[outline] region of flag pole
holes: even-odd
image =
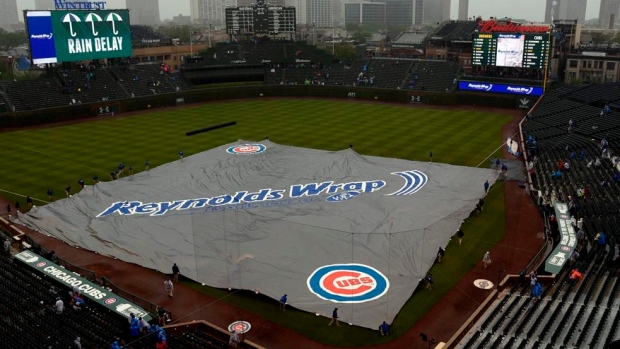
[[[190,59],[193,58],[193,48],[192,31],[192,20],[193,22],[192,13],[192,7],[190,3],[190,18],[189,31],[190,49]]]
[[[549,26],[548,35],[547,49],[545,53],[544,75],[543,88],[543,95],[546,91],[546,88],[548,75],[549,63],[550,58],[551,42],[551,34],[553,27],[553,25]]]

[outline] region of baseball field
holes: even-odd
[[[56,200],[65,197],[65,188],[70,186],[73,193],[79,191],[78,179],[83,178],[86,184],[92,184],[94,175],[104,181],[110,180],[108,173],[113,172],[121,162],[133,167],[135,172],[143,171],[147,160],[152,168],[178,159],[178,152],[183,151],[186,157],[240,139],[256,142],[268,136],[275,143],[326,150],[340,150],[352,146],[360,154],[427,161],[432,150],[433,161],[468,166],[488,166],[488,157],[500,155],[501,127],[513,119],[507,115],[467,110],[429,109],[419,106],[310,99],[271,100],[267,99],[222,102],[172,109],[153,110],[130,116],[121,116],[68,125],[0,133],[0,154],[4,170],[0,172],[0,195],[25,207],[25,196],[31,196],[39,206],[49,201],[47,190],[52,189]],[[436,284],[432,292],[417,292],[398,315],[392,329],[392,336],[401,335],[478,262],[484,252],[501,239],[504,229],[504,198],[499,181],[486,199],[484,219],[468,219],[463,226],[469,243],[462,248],[452,249],[453,240],[447,249],[450,258],[433,268]],[[377,336],[377,332],[348,325],[340,332],[326,331],[320,319],[311,314],[292,310],[274,320],[307,336],[328,344],[355,346],[375,344],[389,339]],[[242,308],[266,317],[278,309],[269,301],[244,294],[199,287],[204,291]],[[236,120],[236,125],[188,137],[185,132]]]

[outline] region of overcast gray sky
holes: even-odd
[[[525,18],[534,21],[544,21],[545,0],[470,0],[469,16],[480,15],[484,18],[493,17],[497,16],[499,18],[507,17],[516,18]],[[188,15],[190,11],[190,0],[160,0],[160,14],[162,19],[170,19],[174,16],[180,14]],[[587,2],[587,8],[586,19],[597,18],[600,4],[600,0],[582,0]],[[125,8],[125,0],[107,0],[108,8]],[[19,0],[18,5],[20,10],[34,8],[34,0]],[[451,12],[451,16],[454,20],[457,16],[458,6],[458,0],[452,0]],[[49,0],[51,6],[53,6],[53,0]]]

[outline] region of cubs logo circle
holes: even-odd
[[[339,202],[351,199],[356,197],[360,195],[360,192],[356,191],[348,191],[343,193],[339,193],[329,196],[326,200],[326,201],[331,202]]]
[[[237,333],[238,333],[242,334],[247,332],[251,329],[251,325],[249,322],[245,321],[236,321],[232,323],[228,326],[229,333],[230,332],[234,331],[233,330]]]
[[[246,144],[242,145],[232,146],[226,149],[227,153],[237,155],[249,155],[258,154],[263,152],[266,150],[266,146],[262,144]]]
[[[36,267],[38,267],[40,268],[45,266],[48,264],[44,261],[38,263],[37,262]]]
[[[310,291],[322,299],[338,303],[362,303],[374,300],[383,296],[389,290],[389,280],[378,270],[369,266],[361,264],[334,264],[321,267],[317,269],[311,274],[307,280],[307,284]]]
[[[117,298],[111,297],[113,298],[109,298],[104,301],[105,304],[110,305],[115,303],[116,301],[117,303]]]
[[[494,286],[493,282],[490,281],[485,279],[477,279],[474,281],[474,285],[478,288],[486,290],[492,289]]]

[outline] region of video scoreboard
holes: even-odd
[[[296,13],[294,7],[264,6],[249,6],[243,7],[226,8],[225,12],[226,16],[226,30],[228,34],[236,35],[237,34],[270,34],[295,33],[296,29]]]
[[[473,33],[472,61],[472,65],[487,66],[510,67],[528,68],[543,69],[546,65],[549,52],[549,39],[548,35],[543,33],[537,34],[509,33]]]
[[[82,10],[31,11],[24,11],[24,16],[30,49],[30,53],[33,64],[48,64],[77,61],[126,57],[132,57],[132,42],[129,11],[125,9],[113,10],[84,9]]]

